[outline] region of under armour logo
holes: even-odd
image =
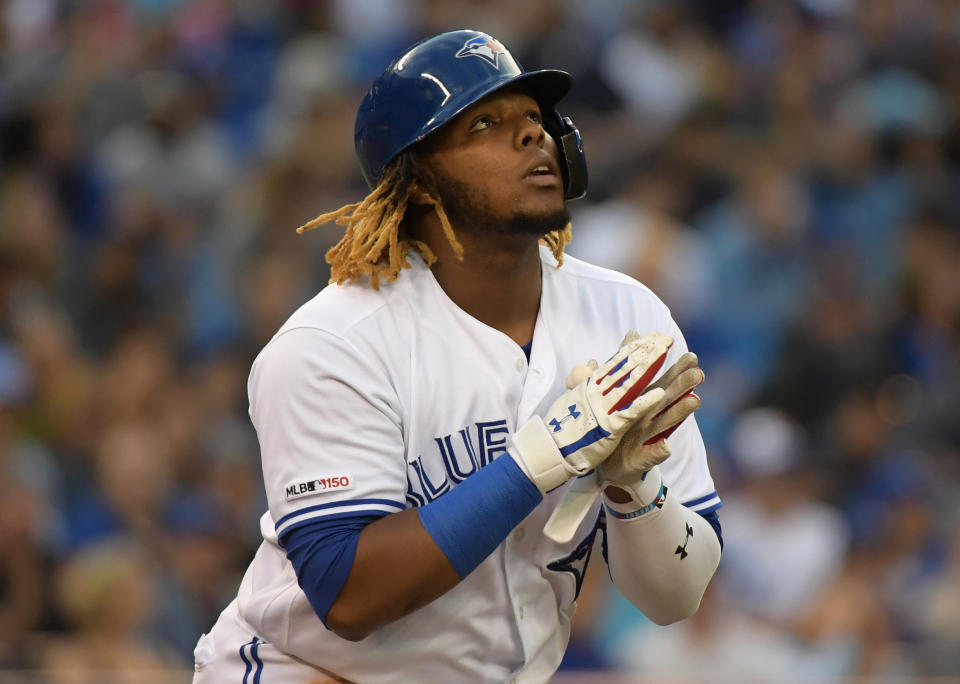
[[[569,413],[560,420],[553,418],[549,423],[555,433],[556,432],[560,431],[563,423],[571,419],[577,419],[583,414],[575,409],[577,409],[576,404],[568,406]]]
[[[686,532],[686,536],[684,544],[682,546],[678,546],[674,555],[679,554],[681,560],[685,559],[688,555],[686,548],[690,538],[692,538],[693,534],[693,530],[690,525],[685,523]]]

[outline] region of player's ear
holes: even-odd
[[[419,177],[415,176],[412,180],[409,187],[409,203],[421,206],[432,206],[436,205],[436,200]]]

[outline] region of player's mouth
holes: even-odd
[[[549,187],[557,185],[560,181],[558,170],[555,164],[550,161],[542,161],[529,168],[522,181],[540,186]]]

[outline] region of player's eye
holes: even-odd
[[[493,125],[493,119],[489,116],[483,115],[476,118],[470,127],[470,131],[477,131],[482,130],[489,127]]]
[[[542,125],[543,121],[539,111],[531,111],[528,116],[532,122]]]

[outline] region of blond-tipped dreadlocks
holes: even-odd
[[[400,231],[408,204],[410,187],[414,177],[415,156],[409,151],[403,153],[386,168],[379,184],[360,202],[345,205],[337,210],[322,214],[298,228],[297,232],[302,233],[332,221],[347,227],[343,238],[326,253],[326,260],[331,266],[331,281],[340,284],[369,276],[371,286],[378,291],[381,276],[389,282],[396,280],[401,269],[410,267],[407,257],[410,248],[419,253],[429,267],[437,260],[434,252],[422,241],[400,236]],[[439,218],[445,234],[457,258],[462,260],[464,251],[455,234],[436,191],[429,179],[423,179],[436,201],[433,206]],[[573,236],[569,222],[563,229],[551,231],[541,241],[551,249],[560,266],[563,262],[563,249]]]

